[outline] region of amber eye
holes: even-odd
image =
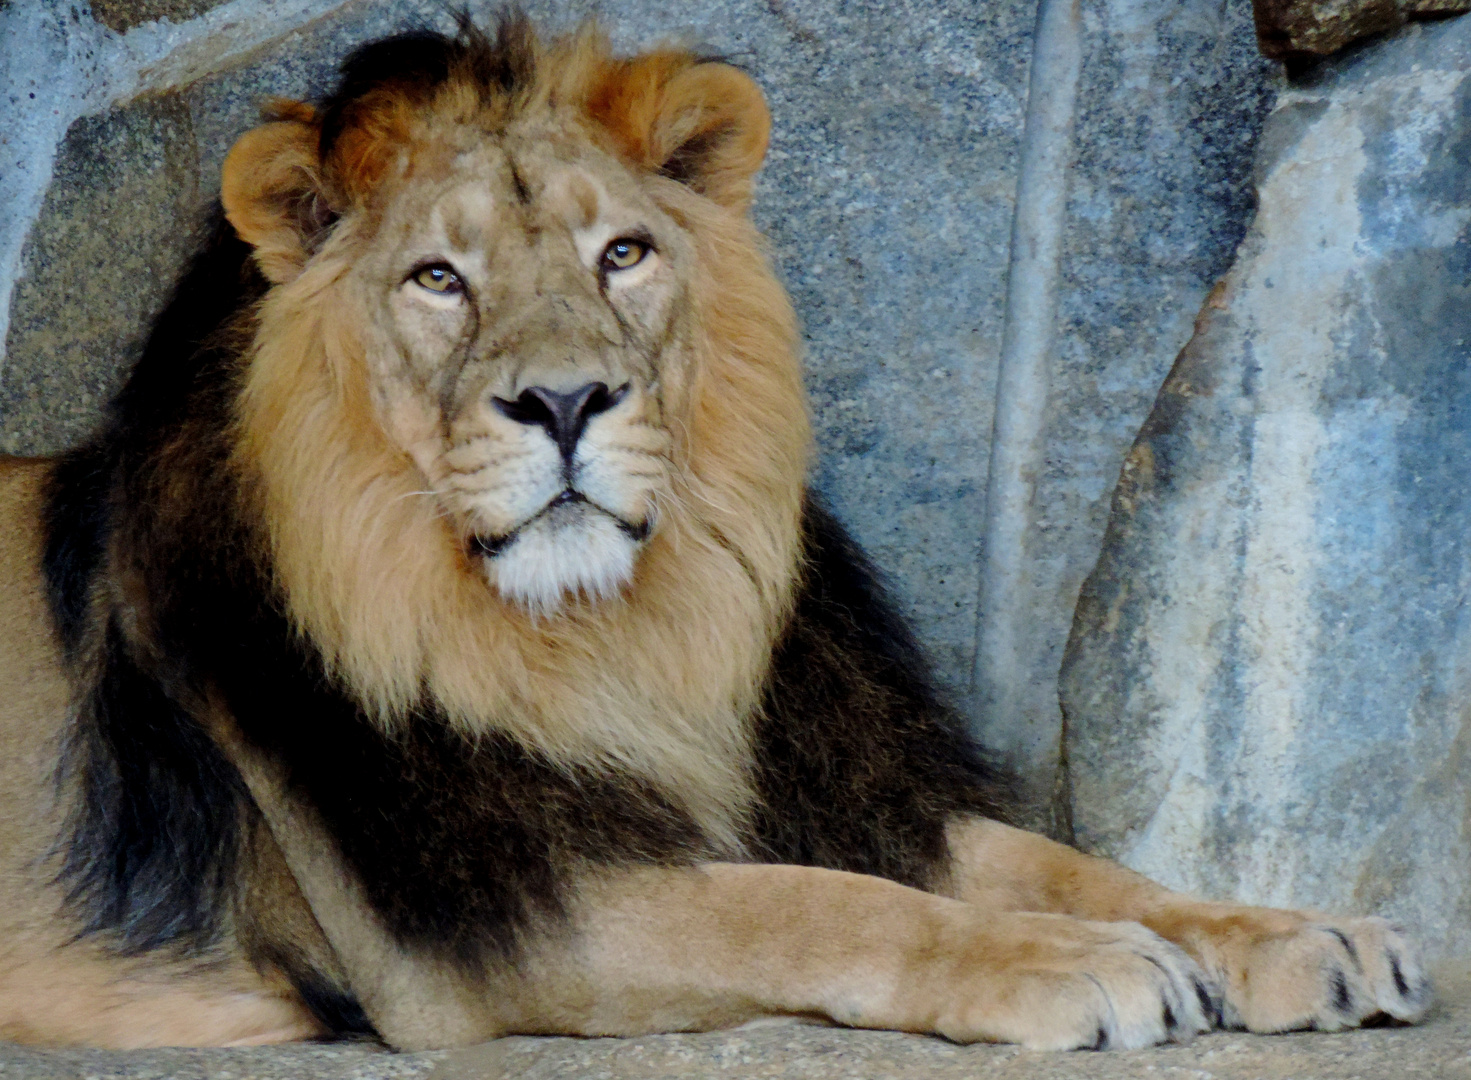
[[[425,266],[413,272],[411,276],[413,281],[430,291],[442,294],[453,294],[463,291],[463,282],[449,265],[442,263],[437,263]]]
[[[606,270],[620,270],[630,268],[641,262],[647,255],[651,249],[649,244],[641,240],[629,238],[620,238],[612,241],[603,252],[601,263]]]

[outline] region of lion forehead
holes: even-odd
[[[590,143],[567,135],[553,142],[539,128],[527,133],[486,138],[481,146],[455,154],[447,167],[407,179],[385,216],[397,227],[400,241],[435,241],[456,252],[471,252],[502,234],[535,235],[556,226],[573,235],[656,225],[663,234],[681,231],[658,203],[647,195],[632,172]],[[579,252],[590,265],[596,261],[578,245]]]

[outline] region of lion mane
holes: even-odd
[[[1005,787],[933,691],[913,639],[862,554],[806,487],[810,440],[794,315],[745,213],[770,126],[759,90],[739,70],[674,47],[622,60],[593,29],[544,43],[514,15],[486,36],[466,20],[455,37],[419,31],[363,48],[346,62],[338,92],[315,107],[284,101],[231,152],[215,236],[183,279],[97,436],[53,466],[44,495],[44,581],[75,698],[60,780],[70,796],[60,875],[81,928],[127,952],[203,956],[230,935],[259,967],[280,970],[330,1031],[370,1031],[371,1023],[320,936],[279,931],[270,907],[302,900],[266,888],[282,874],[241,759],[269,761],[356,880],[356,898],[403,944],[463,965],[515,959],[527,935],[554,932],[587,868],[716,860],[809,864],[932,887],[945,871],[945,821],[961,812],[1000,814]],[[642,400],[657,483],[634,518],[586,518],[591,541],[526,567],[553,578],[498,578],[496,547],[449,498],[442,464],[460,420],[428,407],[460,391],[428,374],[387,375],[382,318],[359,289],[407,190],[455,176],[468,146],[535,121],[565,153],[589,155],[674,224],[682,259],[661,345],[638,354],[656,371]],[[498,332],[493,356],[506,363],[543,346],[537,328]],[[510,174],[505,187],[533,211],[541,195]],[[512,294],[495,318],[525,315]]]

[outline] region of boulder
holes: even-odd
[[[1077,840],[1178,888],[1262,903],[1388,914],[1421,933],[1434,954],[1471,951],[1471,350],[1471,18],[1410,26],[1372,48],[1333,58],[1281,96],[1256,152],[1257,215],[1229,273],[1207,302],[1122,470],[1099,563],[1083,589],[1060,676],[1072,824]]]
[[[1174,358],[1191,334],[1192,316],[1230,261],[1251,220],[1250,170],[1257,136],[1282,84],[1279,66],[1258,55],[1248,8],[1215,0],[1089,0],[1081,5],[1081,62],[1055,292],[1056,298],[1039,458],[1031,464],[1033,492],[1027,518],[1010,623],[1016,667],[991,676],[978,667],[976,719],[985,742],[1004,753],[1022,775],[1033,825],[1052,829],[1051,814],[1039,808],[1052,799],[1062,721],[1056,681],[1080,588],[1096,561],[1119,468]]]

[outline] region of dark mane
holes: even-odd
[[[452,37],[423,27],[359,47],[342,64],[338,89],[321,104],[321,158],[326,160],[343,129],[351,124],[356,106],[365,97],[381,87],[410,88],[426,95],[453,77],[470,81],[484,96],[509,95],[533,85],[536,74],[535,32],[526,14],[514,8],[500,12],[493,37],[477,26],[465,10],[456,13],[457,33]]]
[[[113,508],[109,499],[113,483],[145,460],[158,430],[178,421],[189,408],[191,389],[207,378],[218,379],[221,365],[230,363],[221,353],[221,335],[238,313],[248,310],[266,292],[266,283],[255,269],[248,246],[238,239],[217,205],[211,209],[205,245],[192,261],[147,338],[141,355],[119,393],[106,408],[100,429],[87,443],[61,456],[53,473],[47,503],[46,544],[43,555],[44,576],[60,639],[70,659],[75,660],[84,635],[90,585],[110,536]]]
[[[760,794],[757,824],[762,859],[866,873],[920,888],[932,888],[947,859],[945,825],[953,815],[970,813],[1006,820],[1015,804],[1013,780],[972,741],[959,715],[942,700],[912,628],[897,611],[881,574],[826,507],[809,493],[803,521],[805,574],[795,613],[775,651],[764,696],[756,753]]]
[[[85,933],[110,932],[123,953],[135,954],[166,946],[194,954],[218,938],[237,857],[243,790],[233,769],[185,710],[140,669],[115,617],[94,609],[94,589],[120,526],[120,513],[162,432],[176,429],[198,386],[225,378],[230,361],[218,346],[223,327],[265,291],[248,258],[249,252],[217,212],[210,241],[193,262],[149,336],[141,357],[92,440],[58,460],[45,497],[43,572],[59,641],[87,694],[80,700],[57,778],[78,791],[59,873]]]

